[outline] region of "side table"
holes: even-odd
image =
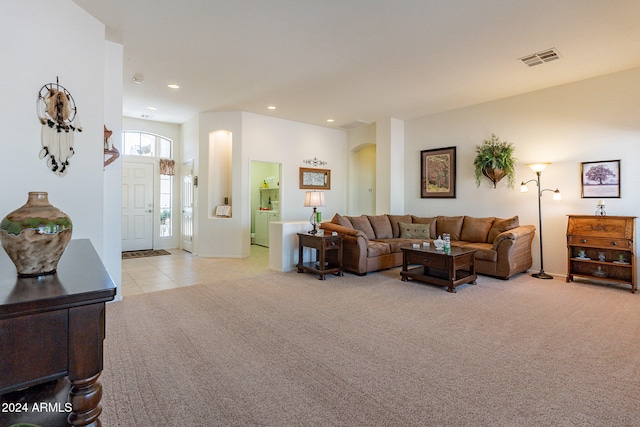
[[[22,423],[51,426],[100,426],[102,386],[98,380],[103,368],[103,341],[105,337],[105,303],[114,299],[116,288],[89,240],[72,240],[61,258],[56,274],[21,278],[5,253],[0,254],[0,400],[4,408],[0,413],[0,426]],[[44,398],[36,397],[37,408],[27,403],[39,386],[54,380],[62,381],[61,387],[50,387],[55,393],[63,394],[62,401],[48,406]],[[38,409],[40,404],[46,405],[44,410]]]
[[[334,273],[339,276],[343,276],[343,268],[342,255],[343,251],[342,238],[338,235],[323,235],[304,233],[297,233],[299,241],[299,245],[297,271],[301,273],[306,271],[318,274],[320,280],[326,280],[325,275]],[[303,255],[303,248],[306,247],[316,249],[316,261],[304,262]]]

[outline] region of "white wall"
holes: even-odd
[[[121,289],[122,264],[121,255],[121,208],[122,156],[104,169],[104,245],[103,261],[117,287]],[[106,41],[105,46],[105,110],[104,125],[113,132],[108,141],[122,153],[122,122],[123,64],[123,45]],[[122,298],[120,290],[116,296],[117,301]]]
[[[594,214],[596,207],[596,199],[581,199],[580,178],[580,162],[621,159],[621,199],[606,199],[608,215],[639,215],[640,203],[635,186],[640,180],[640,169],[636,165],[640,155],[640,108],[640,68],[596,78],[405,122],[405,211],[416,215],[465,215],[506,217],[519,214],[521,223],[538,225],[536,192],[520,193],[518,184],[514,190],[508,189],[504,179],[495,190],[486,178],[480,188],[476,188],[473,175],[473,160],[475,156],[475,145],[479,144],[493,132],[501,138],[515,144],[518,163],[516,177],[517,183],[535,178],[535,174],[524,164],[538,162],[553,162],[541,176],[542,188],[559,188],[564,196],[561,202],[553,201],[549,192],[543,194],[544,267],[547,273],[566,275],[566,234],[567,214]],[[420,150],[457,146],[457,199],[420,199]],[[539,243],[536,237],[533,243],[534,260],[533,269],[539,269]]]
[[[376,121],[376,149],[377,153],[376,160],[376,214],[383,214],[387,213],[396,214],[403,214],[404,196],[403,191],[405,187],[404,174],[399,172],[404,170],[405,161],[403,148],[405,143],[404,128],[404,122],[393,118]]]
[[[282,163],[280,201],[281,219],[285,221],[294,220],[304,220],[310,216],[310,209],[303,206],[305,190],[299,188],[299,167],[309,167],[302,162],[306,159],[318,158],[329,163],[321,168],[331,169],[331,189],[326,192],[326,207],[319,209],[327,219],[336,212],[344,212],[346,208],[347,156],[347,132],[249,113],[231,112],[227,113],[201,113],[198,120],[199,137],[197,169],[200,185],[197,191],[198,202],[197,215],[196,254],[203,256],[234,257],[245,257],[249,255],[252,210],[250,168],[252,161]],[[208,165],[208,149],[209,133],[218,130],[227,130],[233,132],[233,208],[233,217],[229,219],[209,218],[206,205]],[[185,152],[194,142],[185,140]]]
[[[73,221],[73,239],[88,238],[102,257],[104,248],[103,128],[105,113],[105,49],[104,26],[70,0],[33,0],[26,2],[13,2],[3,9],[3,23],[0,27],[0,36],[4,41],[1,51],[0,79],[3,83],[3,102],[0,106],[0,123],[3,133],[0,143],[0,158],[3,162],[0,172],[1,197],[0,202],[0,215],[3,216],[25,203],[28,191],[47,191],[52,204],[68,213]],[[46,166],[46,161],[37,158],[41,147],[41,125],[37,117],[35,106],[38,92],[44,84],[55,82],[57,77],[74,97],[84,131],[75,135],[75,154],[72,158],[68,174],[64,177],[55,176]]]

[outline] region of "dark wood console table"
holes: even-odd
[[[116,287],[88,239],[71,241],[61,259],[56,274],[19,279],[14,265],[3,250],[0,254],[0,405],[0,426],[22,422],[45,426],[69,425],[78,426],[100,426],[102,385],[97,381],[103,369],[103,342],[105,335],[105,303],[115,298]],[[68,396],[63,403],[32,402],[20,397],[55,380],[68,387]]]

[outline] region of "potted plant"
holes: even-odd
[[[493,133],[490,139],[483,141],[481,145],[476,145],[476,157],[474,161],[476,186],[479,187],[481,182],[482,176],[485,176],[493,182],[495,189],[497,183],[506,176],[508,181],[509,188],[513,189],[515,182],[515,170],[516,160],[513,156],[515,149],[513,144],[506,141],[502,141]]]

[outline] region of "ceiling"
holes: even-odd
[[[343,128],[356,122],[370,122],[389,117],[405,120],[524,93],[640,66],[640,0],[222,0],[73,0],[106,26],[106,38],[124,45],[124,79],[123,116],[180,124],[205,111],[244,111],[323,126]],[[519,58],[554,47],[561,54],[559,59],[529,68]],[[132,82],[136,72],[145,76],[142,85]],[[172,83],[180,85],[179,90],[166,87]]]

